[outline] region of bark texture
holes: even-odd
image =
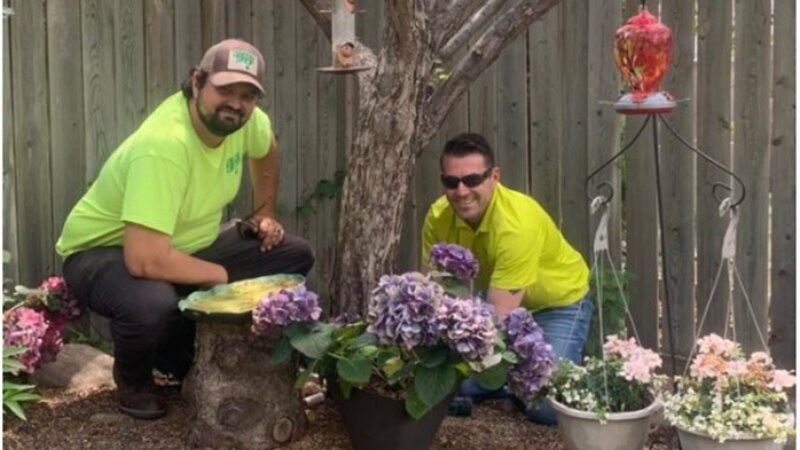
[[[481,0],[386,0],[383,47],[377,53],[357,43],[357,63],[375,68],[358,74],[359,92],[357,122],[353,145],[347,155],[347,172],[342,193],[337,238],[337,250],[331,286],[333,315],[345,312],[364,313],[372,289],[381,275],[392,273],[399,244],[405,204],[417,155],[438,130],[450,109],[480,73],[495,61],[505,47],[560,0],[485,1]],[[326,34],[330,37],[330,18],[320,11],[330,8],[331,0],[300,0]],[[442,68],[447,76],[440,76]]]
[[[236,325],[209,323],[197,323],[197,329],[195,362],[184,383],[183,394],[191,406],[192,412],[188,429],[187,443],[194,447],[253,449],[272,449],[299,438],[305,430],[307,423],[299,391],[294,387],[296,372],[294,363],[272,368],[268,362],[278,339],[272,340],[252,334],[248,325]]]

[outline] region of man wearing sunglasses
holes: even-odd
[[[470,249],[481,265],[475,284],[485,300],[491,303],[498,318],[502,318],[518,306],[526,308],[542,328],[557,357],[566,357],[579,364],[588,335],[593,306],[588,294],[589,270],[583,258],[565,239],[545,210],[531,197],[503,186],[500,182],[500,168],[495,165],[494,154],[487,140],[479,134],[463,133],[446,142],[440,158],[441,178],[445,194],[431,205],[423,225],[422,262],[426,266],[432,245],[441,242],[457,244]],[[504,390],[488,392],[470,378],[462,386],[456,409],[463,409],[464,401],[506,396]],[[529,418],[538,423],[552,425],[556,423],[555,412],[547,405],[526,412]]]
[[[178,300],[195,290],[249,278],[278,273],[307,274],[314,262],[308,242],[285,233],[274,215],[279,157],[269,118],[256,104],[263,95],[265,61],[258,49],[241,40],[227,39],[211,47],[173,95],[164,100],[136,131],[111,154],[91,187],[70,212],[56,246],[58,253],[65,258],[62,271],[70,289],[85,306],[110,320],[114,349],[114,373],[120,411],[137,418],[152,419],[165,415],[165,401],[153,381],[153,367],[180,380],[189,370],[194,355],[194,323],[178,311]],[[241,224],[220,227],[223,211],[239,191],[245,159],[250,172],[255,208]]]

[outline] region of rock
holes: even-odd
[[[113,361],[112,357],[90,346],[82,344],[65,344],[57,356],[56,360],[45,364],[34,372],[29,380],[38,386],[64,389],[67,393],[78,393],[87,392],[100,387],[115,387],[112,374]]]
[[[117,423],[125,419],[125,416],[119,413],[96,413],[91,416],[89,420],[94,423],[105,424],[112,424]]]

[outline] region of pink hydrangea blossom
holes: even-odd
[[[4,345],[25,348],[25,352],[14,357],[24,365],[23,371],[29,373],[33,373],[41,358],[41,348],[44,337],[48,329],[48,324],[42,312],[26,307],[19,307],[8,313],[4,318],[3,329]]]
[[[781,391],[786,388],[790,388],[796,384],[796,377],[786,370],[774,370],[771,375],[771,379],[767,386],[777,391]]]

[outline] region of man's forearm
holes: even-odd
[[[277,145],[273,139],[272,147],[268,154],[262,158],[256,159],[252,158],[248,161],[253,189],[253,209],[261,207],[259,215],[275,218],[276,214],[277,194],[279,182],[280,162],[280,158]]]

